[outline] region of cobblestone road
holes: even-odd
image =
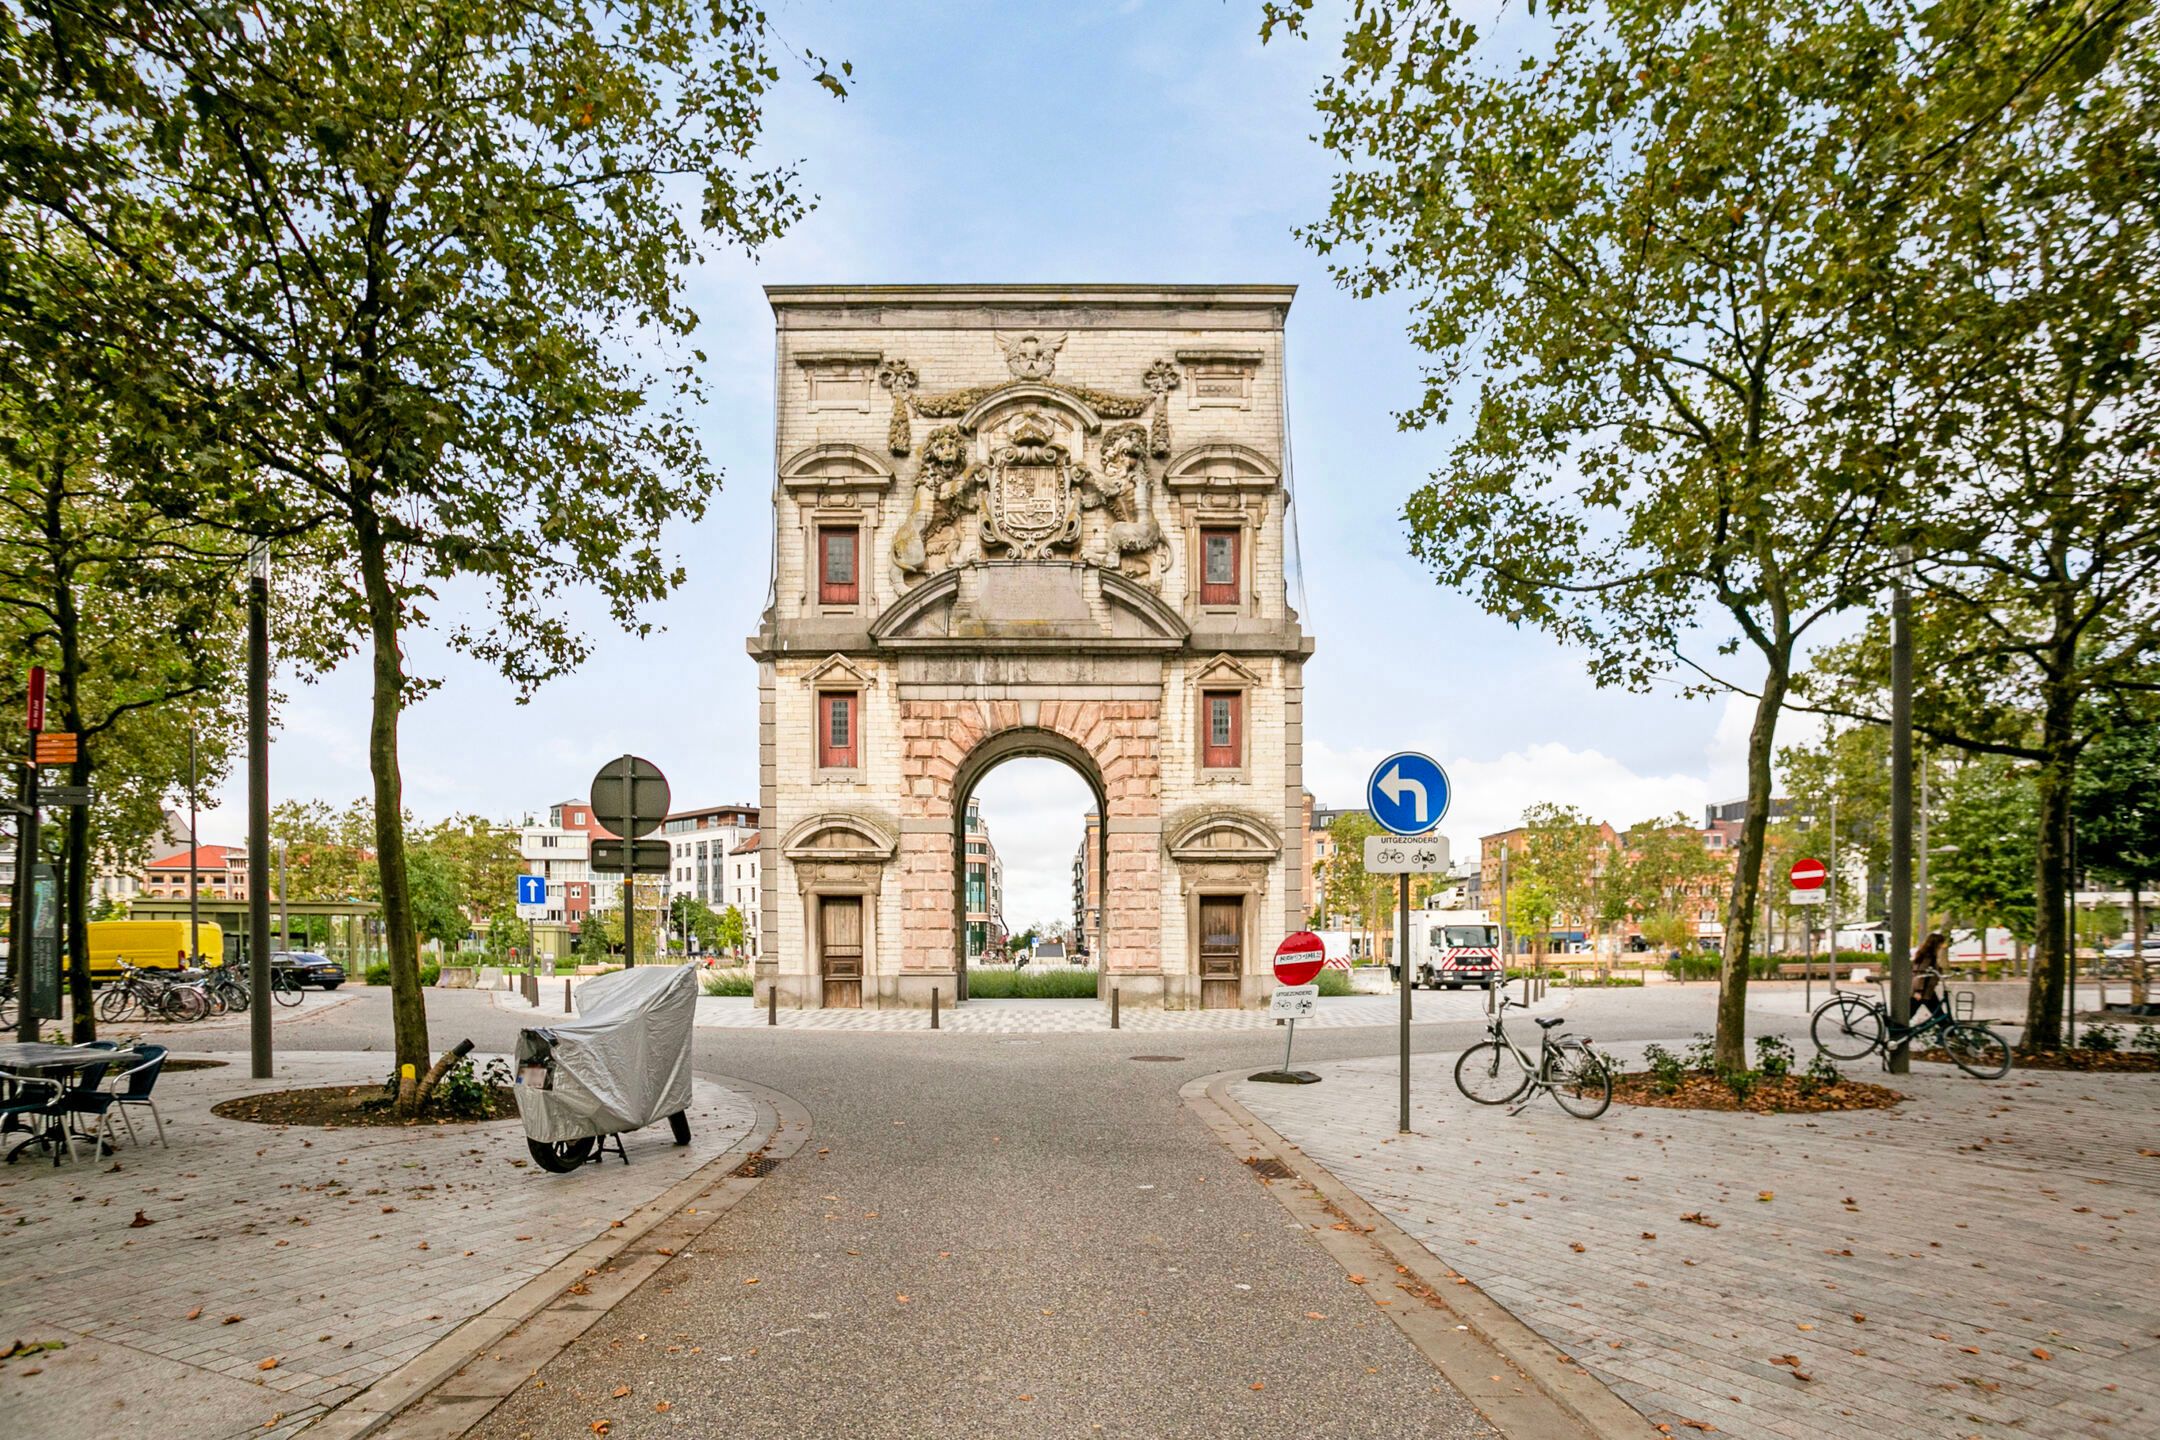
[[[1235,1084],[1236,1098],[1522,1319],[1572,1353],[1651,1419],[1691,1435],[1690,1422],[1749,1440],[1932,1440],[1936,1437],[2151,1437],[2160,1425],[2160,1079],[2023,1073],[1990,1085],[1930,1065],[1895,1086],[1913,1098],[1894,1110],[1805,1116],[1760,1116],[1615,1107],[1599,1122],[1574,1121],[1542,1099],[1518,1117],[1473,1107],[1452,1088],[1452,1054],[1423,1054],[1414,1060],[1413,1135],[1395,1134],[1397,1072],[1392,1059],[1320,1065],[1327,1082],[1305,1088]],[[1640,1046],[1608,1047],[1632,1060]]]
[[[262,1090],[241,1058],[226,1067],[166,1075],[156,1089],[170,1148],[157,1146],[146,1115],[136,1117],[145,1146],[123,1146],[112,1159],[57,1167],[29,1160],[0,1169],[0,1226],[8,1281],[0,1287],[0,1339],[63,1340],[68,1348],[0,1364],[0,1429],[9,1435],[153,1440],[283,1432],[370,1385],[746,1135],[754,1112],[746,1096],[699,1080],[690,1148],[676,1149],[663,1126],[625,1137],[630,1160],[555,1178],[530,1165],[518,1122],[417,1129],[326,1129],[253,1125],[210,1115],[219,1100]],[[288,1051],[277,1064],[281,1084],[299,1086],[380,1082],[385,1055]]]

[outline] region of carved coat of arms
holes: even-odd
[[[1052,548],[1071,544],[1080,536],[1081,514],[1075,483],[1075,468],[1064,446],[1055,442],[1051,429],[1039,416],[1027,415],[1013,429],[1008,440],[992,452],[982,496],[982,528],[986,544],[1010,548],[1019,558],[1042,559]]]

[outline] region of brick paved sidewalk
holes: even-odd
[[[157,1088],[170,1148],[157,1147],[146,1115],[135,1117],[146,1146],[122,1146],[114,1158],[58,1167],[28,1158],[0,1173],[0,1340],[64,1340],[67,1349],[0,1363],[0,1408],[7,1435],[171,1440],[284,1433],[355,1395],[746,1136],[756,1114],[749,1097],[701,1079],[691,1113],[693,1145],[678,1150],[663,1125],[625,1137],[629,1158],[558,1178],[532,1165],[517,1121],[411,1129],[270,1127],[220,1119],[209,1112],[218,1101],[269,1087],[249,1079],[245,1060],[220,1068],[166,1075]],[[379,1053],[287,1052],[277,1060],[281,1086],[378,1082],[389,1060]]]
[[[1454,1091],[1451,1054],[1416,1057],[1412,1136],[1395,1135],[1397,1077],[1392,1059],[1318,1065],[1326,1083],[1303,1088],[1235,1083],[1234,1097],[1470,1280],[1592,1370],[1645,1415],[1681,1436],[1710,1432],[1764,1440],[2152,1437],[2160,1426],[2160,1079],[2029,1073],[1986,1084],[1931,1065],[1895,1085],[1913,1098],[1894,1110],[1808,1116],[1761,1116],[1615,1106],[1598,1122],[1573,1121],[1543,1098],[1516,1117],[1472,1106]],[[1632,1062],[1640,1047],[1611,1047]]]

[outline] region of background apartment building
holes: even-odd
[[[971,797],[965,810],[966,858],[965,888],[968,955],[972,958],[1003,948],[1007,935],[1003,912],[1003,865],[981,816],[979,801]]]

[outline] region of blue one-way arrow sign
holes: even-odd
[[[1444,769],[1430,757],[1417,752],[1400,752],[1381,761],[1368,783],[1367,800],[1369,811],[1378,825],[1397,835],[1420,835],[1433,828],[1445,814],[1451,797],[1451,788]]]
[[[524,905],[545,906],[547,899],[547,883],[544,876],[534,875],[518,875],[517,880],[517,904]]]

